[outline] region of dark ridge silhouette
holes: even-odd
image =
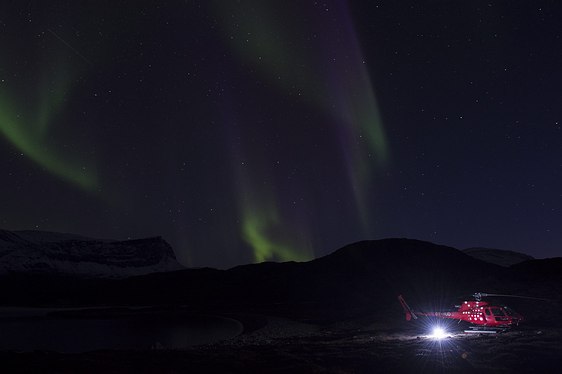
[[[384,239],[350,244],[324,257],[308,262],[263,263],[239,266],[228,270],[220,270],[208,268],[191,269],[135,276],[123,279],[99,279],[74,277],[58,274],[7,274],[0,278],[0,292],[3,305],[64,306],[126,305],[183,306],[194,312],[233,313],[254,313],[283,316],[296,319],[321,322],[376,315],[401,317],[402,313],[396,299],[397,294],[404,294],[413,305],[447,306],[457,295],[467,297],[476,292],[510,293],[554,297],[560,297],[561,259],[529,261],[507,268],[478,260],[454,248],[411,239]],[[143,240],[128,242],[138,246]]]
[[[192,269],[136,276],[120,280],[75,279],[70,281],[68,276],[11,274],[0,279],[3,304],[52,305],[185,305],[195,310],[248,310],[305,319],[338,319],[383,312],[390,308],[394,310],[399,307],[395,300],[397,294],[408,294],[411,300],[443,300],[453,295],[476,292],[491,284],[497,285],[500,278],[505,276],[508,269],[474,259],[453,248],[416,240],[402,239],[386,239],[373,241],[363,241],[346,246],[327,256],[309,262],[263,263],[239,266],[228,270]]]
[[[63,233],[46,231],[36,230],[16,230],[18,231],[13,231],[13,233],[26,240],[30,242],[37,243],[42,243],[57,242],[69,240],[88,241],[115,241],[117,240],[101,239],[96,239],[75,234],[69,233]]]
[[[463,252],[471,256],[480,260],[496,264],[501,266],[508,267],[515,264],[526,261],[534,259],[533,257],[519,252],[514,251],[497,249],[475,247],[463,250]]]

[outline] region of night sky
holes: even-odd
[[[450,0],[324,1],[2,1],[0,4],[0,228],[13,230],[30,229],[75,233],[91,237],[122,239],[162,235],[173,247],[183,265],[225,267],[265,260],[309,260],[355,241],[391,237],[409,237],[462,248],[480,246],[517,250],[538,257],[561,256],[562,244],[562,1],[454,1]]]

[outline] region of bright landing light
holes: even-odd
[[[441,327],[434,327],[431,336],[431,338],[439,340],[443,339],[447,337],[447,332]]]

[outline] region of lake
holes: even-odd
[[[0,350],[19,351],[33,351],[38,350],[71,353],[110,349],[128,350],[133,349],[185,349],[195,345],[208,344],[235,337],[243,332],[243,327],[241,323],[233,319],[218,316],[204,315],[196,315],[185,313],[149,312],[119,313],[115,315],[108,314],[99,316],[80,315],[66,316],[51,315],[33,308],[25,309],[1,308],[0,313]]]

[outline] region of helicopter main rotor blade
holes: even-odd
[[[526,296],[517,295],[501,294],[481,293],[475,293],[474,296],[477,300],[479,300],[483,297],[509,297],[518,298],[531,299],[538,300],[549,301],[549,299]]]

